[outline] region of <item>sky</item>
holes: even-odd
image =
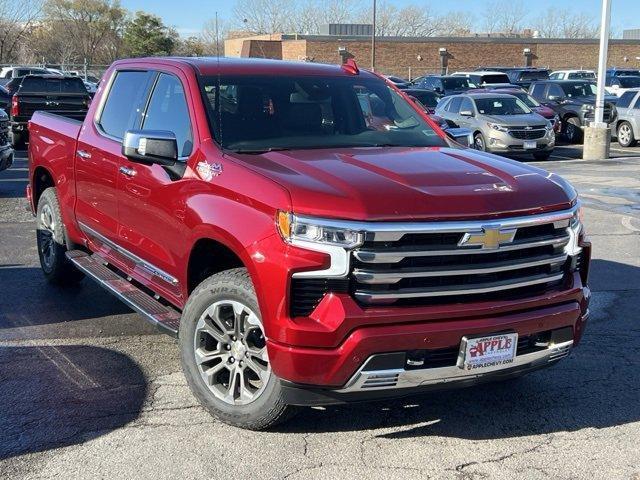
[[[221,18],[230,18],[236,0],[179,0],[178,2],[166,0],[121,0],[121,4],[126,8],[133,11],[142,10],[152,13],[161,17],[166,24],[175,27],[181,35],[187,36],[199,33],[204,23],[215,16],[216,10]],[[640,28],[640,0],[612,0],[612,28],[619,36],[624,28]],[[565,8],[590,13],[599,19],[601,0],[536,0],[535,2],[527,1],[524,5],[531,5],[532,10],[529,18],[534,18],[551,7],[561,9]],[[453,2],[440,2],[436,0],[427,2],[433,10],[441,14],[447,12],[447,7],[442,4],[450,5],[452,10],[469,12],[469,14],[479,18],[482,14],[484,8],[491,2],[483,0],[457,0]],[[401,7],[407,4],[420,4],[422,0],[386,0],[392,4]],[[363,5],[371,0],[362,0]]]

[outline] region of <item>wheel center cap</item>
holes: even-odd
[[[244,357],[247,350],[246,346],[240,341],[238,340],[239,341],[234,341],[231,345],[231,349],[230,351],[232,356],[237,359],[241,359]]]

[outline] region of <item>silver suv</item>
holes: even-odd
[[[552,124],[547,120],[538,114],[533,112],[526,104],[516,97],[508,94],[484,93],[451,96],[444,99],[438,104],[435,114],[443,118],[456,126],[470,129],[473,133],[474,141],[474,147],[480,150],[496,153],[519,154],[532,154],[536,160],[545,160],[549,158],[555,145],[555,136]]]
[[[635,145],[640,137],[640,88],[635,88],[627,90],[623,93],[616,106],[618,114],[614,133],[617,137],[618,142],[621,147],[630,147]]]

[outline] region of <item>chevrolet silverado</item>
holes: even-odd
[[[48,281],[69,286],[88,276],[179,342],[183,372],[195,396],[214,415],[228,423],[250,429],[265,429],[289,417],[295,406],[321,405],[405,395],[514,377],[559,362],[578,344],[587,322],[590,293],[587,282],[591,247],[582,228],[580,204],[575,189],[561,177],[513,160],[470,149],[450,140],[408,96],[378,74],[358,69],[352,60],[341,66],[256,59],[156,58],[117,61],[109,68],[83,122],[39,111],[30,122],[28,197],[37,221],[37,244],[42,270]]]

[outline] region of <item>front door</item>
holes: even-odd
[[[151,286],[163,296],[177,300],[181,292],[177,278],[183,261],[182,250],[189,235],[184,222],[185,205],[181,204],[179,190],[184,187],[184,182],[174,171],[170,171],[159,165],[148,165],[123,158],[120,166],[122,171],[118,178],[118,205],[119,227],[117,242],[124,248],[140,259],[136,268],[137,273],[144,276]],[[151,96],[139,128],[143,130],[161,130],[174,132],[177,140],[180,162],[186,162],[194,151],[194,135],[183,84],[177,74],[161,72],[156,74]]]

